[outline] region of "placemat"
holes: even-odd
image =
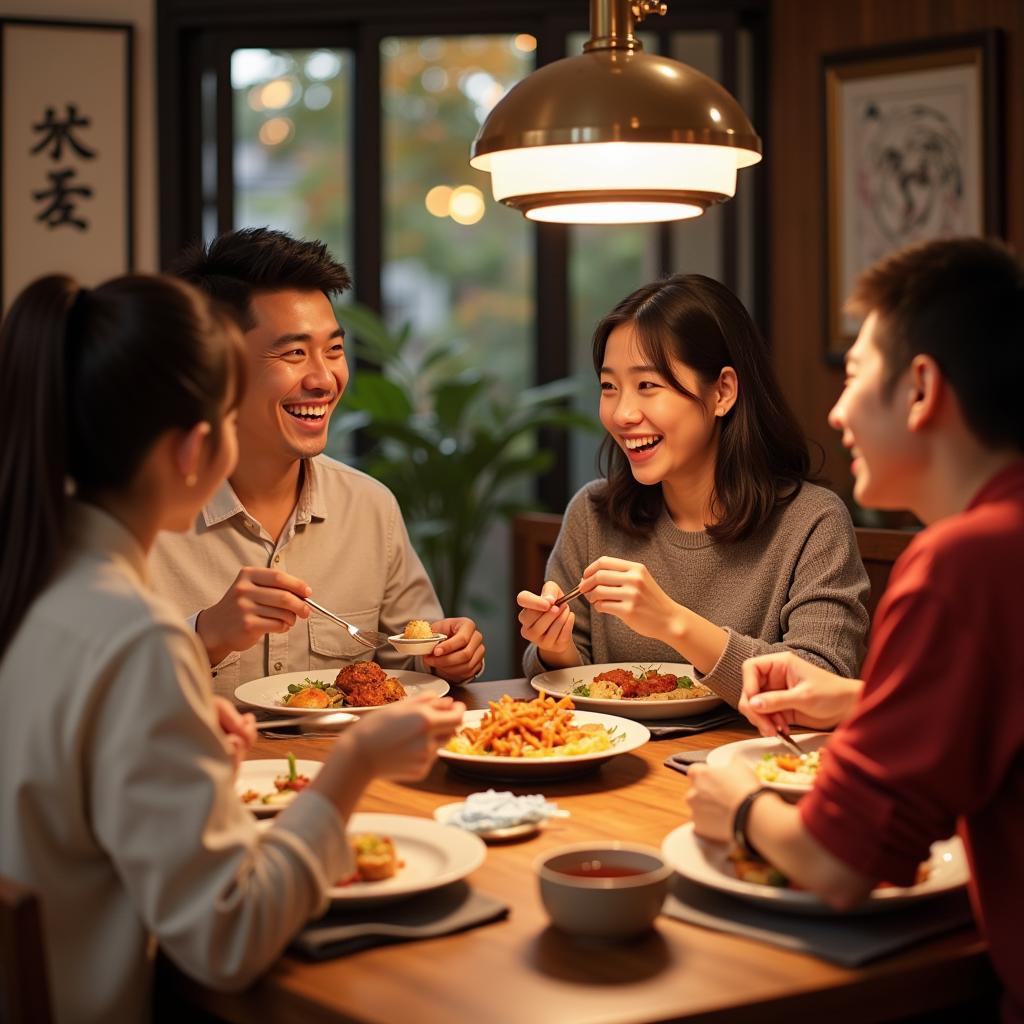
[[[856,967],[927,939],[964,926],[973,920],[965,888],[909,905],[903,909],[865,914],[854,913],[834,916],[810,916],[781,913],[742,901],[677,876],[672,881],[662,912],[673,918],[718,931],[753,939],[817,957],[847,967]]]
[[[667,767],[686,775],[691,765],[695,763],[705,763],[711,749],[701,749],[679,752],[669,757],[662,763]]]
[[[307,959],[322,960],[342,956],[379,945],[429,938],[455,933],[505,918],[509,912],[508,905],[473,889],[463,880],[439,889],[397,902],[369,908],[348,910],[332,909],[323,917],[305,927],[292,941],[291,949]]]
[[[701,715],[686,718],[664,719],[644,722],[651,734],[653,740],[696,734],[713,729],[742,724],[746,724],[747,720],[730,706],[715,708]]]

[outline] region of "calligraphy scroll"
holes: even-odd
[[[0,199],[2,298],[4,309],[22,287],[43,274],[62,271],[90,286],[133,267],[132,243],[131,60],[132,26],[118,24],[4,19],[0,21],[0,51],[2,55],[2,193]]]

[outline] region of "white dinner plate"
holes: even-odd
[[[305,679],[322,680],[327,686],[333,682],[342,666],[325,670],[312,670],[287,673],[252,680],[241,685],[234,691],[235,698],[243,704],[282,715],[315,716],[336,711],[359,713],[376,710],[376,707],[337,707],[317,709],[289,707],[280,702],[288,695],[288,685],[302,683]],[[430,674],[404,670],[385,670],[386,674],[398,680],[410,696],[425,693],[442,696],[449,692],[449,683]]]
[[[629,699],[606,699],[585,697],[572,695],[572,689],[584,683],[589,683],[595,676],[612,669],[624,669],[633,673],[642,668],[655,668],[662,672],[679,676],[687,675],[696,682],[696,674],[692,665],[679,663],[609,663],[546,671],[531,679],[531,686],[536,690],[558,697],[569,695],[577,707],[590,711],[614,715],[638,721],[645,721],[696,716],[722,703],[721,697],[715,696],[673,700]]]
[[[275,793],[274,778],[288,774],[289,768],[287,760],[281,759],[244,760],[239,767],[234,787],[240,798],[246,791],[253,790],[263,794]],[[243,805],[258,817],[270,817],[282,811],[288,803],[274,804],[263,804],[255,802]],[[296,760],[297,773],[313,779],[322,767],[322,761]]]
[[[745,765],[753,771],[766,754],[792,753],[791,749],[781,740],[774,737],[764,737],[725,744],[710,751],[707,757],[707,764],[714,766],[723,766],[736,761]],[[830,738],[831,733],[804,733],[791,736],[805,752],[810,753],[825,746]],[[758,779],[761,785],[788,794],[801,795],[809,793],[814,783],[808,784],[778,781],[771,782]]]
[[[616,716],[577,710],[573,712],[574,720],[580,724],[601,724],[612,733],[612,748],[574,756],[528,757],[511,757],[457,753],[443,748],[439,752],[439,756],[451,769],[460,773],[495,780],[514,782],[561,778],[585,773],[615,757],[643,746],[650,738],[650,731],[640,723]],[[487,711],[475,710],[464,713],[462,726],[478,727]]]
[[[464,830],[441,824],[431,819],[404,815],[376,813],[357,813],[351,816],[347,826],[348,835],[371,832],[392,839],[401,866],[393,878],[370,882],[355,882],[348,885],[329,887],[328,893],[334,905],[340,908],[355,908],[401,900],[463,879],[477,869],[486,857],[486,846],[480,838]]]
[[[682,877],[741,899],[788,913],[808,915],[829,915],[845,913],[832,909],[813,893],[743,881],[736,877],[728,856],[728,844],[711,842],[697,837],[692,821],[676,829],[664,839],[661,850],[664,858]],[[958,836],[932,844],[928,877],[921,883],[908,887],[886,887],[873,890],[866,901],[850,913],[873,913],[891,910],[940,895],[964,886],[968,879],[968,865],[962,844]]]

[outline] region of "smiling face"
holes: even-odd
[[[256,325],[243,336],[248,356],[249,380],[238,418],[239,442],[243,460],[248,456],[274,457],[286,464],[321,453],[326,445],[330,417],[345,388],[349,377],[342,334],[329,299],[319,291],[282,290],[255,294],[250,302]]]
[[[878,324],[878,315],[872,312],[867,318],[854,344],[847,353],[844,389],[828,417],[831,427],[842,432],[842,443],[852,454],[851,471],[855,478],[853,497],[864,507],[883,509],[914,508],[915,484],[922,462],[921,440],[908,428],[908,401],[909,373],[900,378],[890,394],[885,393],[886,367],[884,356],[874,339]]]
[[[699,401],[680,393],[650,362],[637,342],[632,324],[626,323],[615,328],[609,335],[600,372],[601,399],[600,416],[602,423],[628,458],[635,480],[648,485],[713,473],[717,450],[717,387],[703,384],[693,370],[678,360],[671,360],[671,367],[679,383],[698,397]]]

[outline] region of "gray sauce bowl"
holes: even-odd
[[[621,939],[635,935],[649,928],[661,910],[672,869],[665,863],[656,849],[637,844],[614,841],[603,843],[585,843],[557,848],[542,855],[534,864],[539,880],[542,902],[553,924],[567,933],[590,938]],[[640,872],[606,877],[565,873],[580,869],[583,863],[601,863],[601,870]]]

